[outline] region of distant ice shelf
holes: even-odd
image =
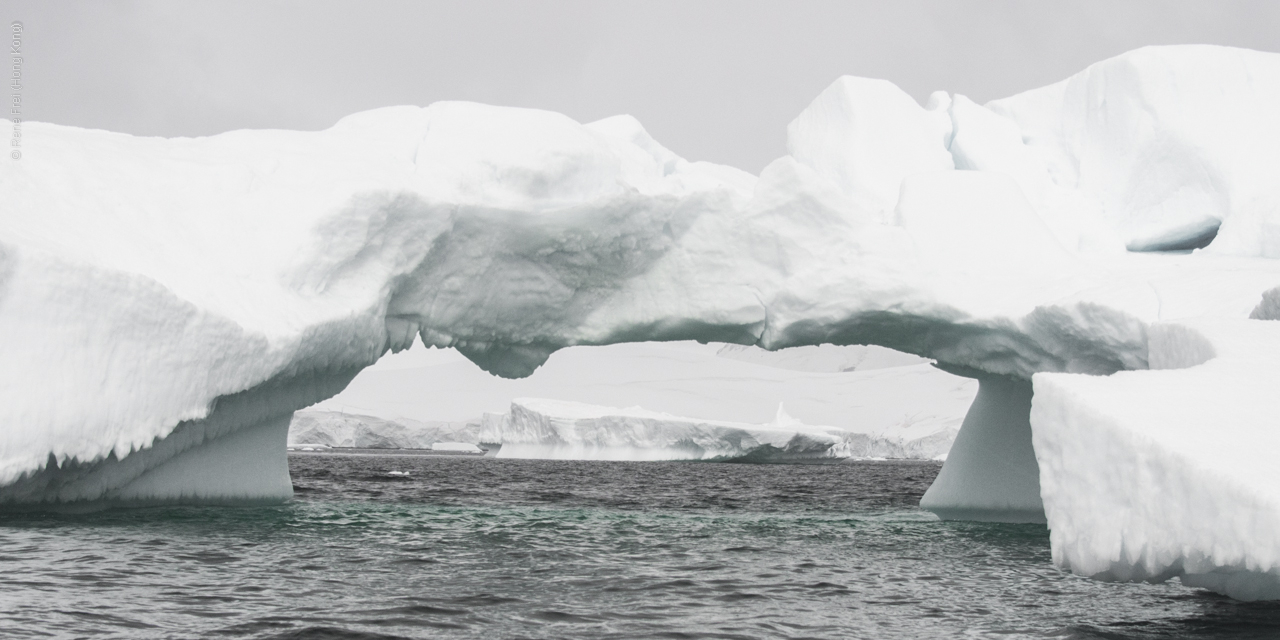
[[[934,360],[948,371],[978,379],[981,391],[924,506],[946,517],[1048,521],[1056,562],[1088,576],[1161,580],[1172,576],[1242,598],[1275,597],[1277,542],[1266,533],[1280,509],[1266,487],[1280,485],[1273,431],[1274,360],[1240,355],[1271,340],[1280,264],[1280,118],[1280,54],[1198,45],[1143,48],[1093,65],[1060,83],[983,105],[939,91],[923,107],[886,81],[846,77],[832,84],[788,126],[788,153],[757,175],[675,156],[627,115],[582,125],[558,113],[456,102],[381,109],[348,116],[324,132],[237,131],[205,138],[161,139],[26,122],[23,158],[0,169],[0,505],[73,507],[153,501],[279,500],[288,496],[283,427],[292,413],[338,393],[361,369],[414,343],[453,348],[489,373],[526,377],[561,348],[630,342],[690,340],[781,348],[823,344],[884,346]],[[1170,429],[1156,429],[1144,415],[1169,417]]]
[[[398,420],[381,418],[374,416],[332,411],[304,410],[294,413],[288,433],[288,444],[292,447],[317,446],[324,447],[410,449],[431,449],[433,444],[443,442],[477,442],[478,423],[456,422],[419,422],[402,418]]]
[[[574,449],[552,429],[537,432],[499,427],[508,418],[534,408],[528,402],[511,402],[525,396],[550,406],[595,406],[601,420],[583,418],[578,424],[600,443],[611,439],[613,430],[626,431],[638,420],[674,434],[703,425],[719,425],[707,439],[710,448],[747,456],[758,444],[737,445],[743,433],[775,421],[782,404],[800,425],[824,425],[820,431],[841,434],[815,449],[820,456],[852,457],[941,458],[946,452],[977,389],[973,381],[946,373],[919,357],[879,347],[823,345],[768,351],[753,346],[667,342],[569,348],[558,352],[528,379],[506,380],[483,373],[452,350],[430,350],[418,345],[362,371],[342,393],[294,416],[290,444],[316,443],[339,446],[422,447],[444,440],[502,443],[508,456],[631,459],[668,459],[702,457],[662,440],[636,439],[623,446]],[[492,414],[483,435],[481,415]],[[559,420],[565,416],[553,409],[548,419]],[[837,441],[850,451],[838,454]]]
[[[688,418],[643,409],[604,407],[574,402],[529,398],[514,399],[508,413],[484,415],[478,437],[481,441],[501,444],[497,457],[518,458],[598,460],[711,460],[771,462],[832,461],[855,458],[944,459],[957,430],[953,424],[912,425],[886,432],[852,431],[806,424],[788,415],[781,404],[773,421],[765,424],[749,424]]]

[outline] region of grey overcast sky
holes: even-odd
[[[346,114],[377,107],[455,99],[556,110],[584,122],[623,112],[636,116],[660,142],[687,158],[731,164],[755,172],[785,152],[785,126],[822,89],[842,73],[891,79],[920,101],[937,88],[962,93],[981,102],[1057,81],[1096,61],[1148,44],[1212,43],[1280,52],[1280,2],[1273,0],[1078,0],[1056,2],[999,0],[790,1],[476,1],[265,0],[72,2],[55,0],[0,0],[0,19],[25,23],[26,118],[144,135],[195,136],[242,128],[324,129]]]

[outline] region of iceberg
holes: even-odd
[[[360,112],[320,132],[238,131],[193,140],[147,138],[33,122],[24,125],[24,157],[0,168],[0,503],[16,507],[285,499],[291,494],[284,451],[291,414],[340,392],[361,369],[414,343],[453,348],[485,370],[506,377],[526,377],[560,348],[628,342],[688,340],[754,345],[770,350],[827,343],[880,345],[934,360],[945,370],[979,380],[979,391],[945,466],[921,504],[945,517],[1048,522],[1056,561],[1086,576],[1158,580],[1173,576],[1242,598],[1275,597],[1274,465],[1271,359],[1254,355],[1269,350],[1280,269],[1280,119],[1280,55],[1221,47],[1147,47],[1094,65],[1061,83],[983,105],[941,92],[921,107],[888,82],[844,77],[823,93],[788,128],[788,153],[754,176],[732,168],[678,158],[626,115],[584,125],[557,113],[455,102]]]
[[[947,434],[924,455],[916,448],[882,447],[869,439],[855,455],[863,457],[937,457],[944,454],[977,390],[975,381],[942,372],[920,357],[879,347],[822,345],[766,351],[756,346],[687,342],[631,343],[597,347],[569,347],[556,353],[530,377],[513,381],[485,374],[452,349],[428,349],[418,343],[406,351],[385,358],[362,372],[340,394],[296,414],[290,430],[290,443],[390,442],[481,441],[477,430],[483,414],[506,415],[514,399],[528,397],[607,407],[638,407],[684,420],[759,425],[772,421],[780,403],[800,422],[851,432],[888,435],[894,442],[906,442],[936,433]],[[634,449],[641,460],[654,457],[641,442]],[[627,457],[616,451],[615,459]]]
[[[441,422],[425,423],[404,419],[390,420],[374,416],[311,409],[295,412],[290,424],[287,441],[290,447],[318,446],[331,447],[409,449],[428,449],[438,442],[475,442],[478,425],[461,422]]]
[[[945,423],[899,425],[879,433],[870,429],[846,430],[826,426],[808,425],[788,415],[780,404],[773,421],[765,424],[749,424],[682,417],[635,407],[613,408],[568,401],[533,398],[517,398],[506,414],[484,414],[478,436],[481,441],[501,445],[496,457],[515,458],[614,460],[711,460],[771,462],[834,461],[856,458],[944,459],[958,429]]]

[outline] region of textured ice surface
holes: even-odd
[[[1048,170],[1055,184],[1079,191],[1087,205],[1109,221],[1129,249],[1142,250],[1202,246],[1217,232],[1213,252],[1280,257],[1280,194],[1270,185],[1280,168],[1280,122],[1272,116],[1280,99],[1280,55],[1212,46],[1145,47],[1097,64],[1063,82],[991,103],[990,108],[1016,122],[1031,152]]]
[[[1280,355],[1280,321],[1200,319],[1159,324],[1151,328],[1150,353],[1153,370],[1124,372],[1105,377],[1037,373],[1031,417],[1046,513],[1056,562],[1080,574],[1103,578],[1160,580],[1179,575],[1185,584],[1203,586],[1239,599],[1280,599],[1280,470],[1275,461],[1280,448],[1280,400],[1273,368]]]
[[[1266,593],[1276,543],[1233,519],[1236,495],[1264,520],[1263,471],[1247,458],[1277,453],[1262,422],[1274,376],[1263,360],[1247,366],[1226,356],[1218,332],[1173,352],[1159,345],[1162,323],[1271,317],[1280,276],[1280,200],[1273,179],[1280,171],[1280,55],[1216,47],[1146,48],[1099,63],[1060,83],[981,106],[959,96],[936,94],[924,108],[884,81],[840,78],[789,127],[789,152],[755,177],[734,169],[677,158],[626,115],[584,125],[555,113],[453,102],[361,112],[321,132],[238,131],[206,138],[164,140],[29,122],[25,157],[0,169],[0,503],[281,497],[277,472],[263,472],[257,490],[206,476],[220,444],[279,425],[290,413],[336,393],[362,368],[420,338],[428,345],[453,348],[486,370],[507,377],[527,376],[561,347],[655,340],[720,341],[774,349],[815,344],[876,344],[927,357],[976,377],[1037,378],[1032,427],[1044,503],[1058,559],[1082,572],[1137,576],[1180,564],[1189,581],[1248,597]],[[1160,469],[1209,494],[1152,483],[1146,509],[1129,509],[1133,532],[1168,530],[1114,541],[1111,526],[1084,508],[1105,482],[1076,482],[1049,443],[1067,453],[1088,442],[1053,423],[1114,436],[1118,451],[1137,433],[1165,463],[1116,455],[1113,475]],[[1000,448],[977,445],[973,455],[951,456],[927,504],[940,512],[1000,502],[973,495]],[[1171,398],[1181,427],[1159,430],[1128,414],[1105,390],[1126,384]],[[1138,371],[1204,351],[1219,357],[1179,371]],[[1237,465],[1199,443],[1207,434],[1246,454]],[[200,472],[179,482],[164,465],[185,459]],[[1023,489],[1001,488],[1010,510],[1027,506]],[[1011,399],[997,423],[1020,425]],[[1192,522],[1227,522],[1209,533]],[[973,434],[979,444],[993,432],[989,424]],[[1179,254],[1135,253],[1206,246]]]

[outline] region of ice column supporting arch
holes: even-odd
[[[979,379],[979,391],[964,420],[961,429],[939,474],[921,500],[921,507],[946,520],[970,520],[996,522],[1046,523],[1040,491],[1039,469],[1032,444],[1032,434],[1029,419],[1032,395],[1032,383],[1024,379],[965,370],[951,372]]]

